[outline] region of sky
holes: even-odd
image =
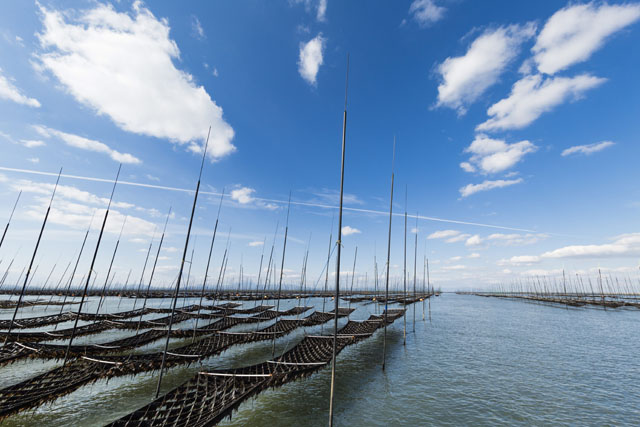
[[[639,122],[640,2],[605,2],[422,0],[361,2],[326,0],[147,2],[122,0],[117,2],[42,0],[4,3],[0,21],[0,221],[4,228],[20,191],[20,200],[0,252],[0,278],[7,272],[6,286],[13,286],[30,260],[60,167],[62,174],[34,266],[32,285],[56,286],[68,264],[67,278],[88,229],[87,244],[77,270],[74,287],[87,275],[118,168],[122,166],[94,270],[95,287],[104,283],[116,242],[121,239],[109,282],[138,286],[150,244],[152,249],[142,282],[147,282],[167,215],[169,219],[152,286],[169,286],[178,274],[205,141],[210,133],[193,229],[185,270],[190,286],[201,286],[222,193],[222,203],[208,284],[214,286],[227,249],[226,285],[237,285],[241,268],[246,283],[265,277],[270,250],[279,275],[287,215],[287,198],[291,198],[283,276],[285,286],[298,287],[308,249],[307,286],[323,286],[331,235],[330,288],[334,286],[342,133],[348,55],[349,59],[341,278],[357,287],[373,286],[374,262],[381,278],[386,261],[392,166],[395,175],[390,269],[392,287],[404,277],[405,210],[407,214],[407,274],[421,282],[427,257],[432,284],[446,290],[489,288],[541,276],[606,273],[638,280],[640,252]]]

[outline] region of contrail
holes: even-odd
[[[530,233],[539,233],[539,231],[529,229],[512,227],[490,224],[432,217],[420,215],[406,215],[410,218],[429,221],[471,226]],[[125,181],[119,181],[118,185],[124,185],[187,193],[194,193],[194,190],[182,188],[157,185]],[[9,172],[13,172],[45,176],[57,176],[57,173],[24,169],[12,168],[0,166],[0,170]],[[74,175],[62,174],[61,177],[79,180],[96,182],[113,183],[113,179],[98,178]],[[315,207],[325,209],[338,209],[337,206],[309,202],[291,201],[292,205],[311,207]],[[388,212],[368,209],[349,207],[342,208],[346,211],[388,216]],[[256,197],[251,198],[263,202],[275,203],[283,205],[287,204],[286,200],[271,199]],[[223,193],[208,191],[200,191],[201,194],[219,196]],[[400,216],[404,217],[404,214],[395,213],[394,216]]]

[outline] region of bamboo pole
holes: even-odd
[[[185,263],[192,226],[197,202],[203,169],[207,151],[211,127],[209,127],[207,138],[203,154],[199,176],[194,197],[192,209],[189,223],[181,262],[178,276],[176,282],[176,286],[173,300],[172,307],[163,354],[159,376],[155,397],[158,398],[161,387],[166,359],[173,322],[180,285]]]
[[[59,172],[49,204],[38,237],[25,278],[18,301],[11,320],[3,345],[3,347],[6,346],[7,341],[9,337],[18,312],[20,306],[22,301],[29,277],[29,274],[33,265],[41,240],[48,218],[55,195],[58,185],[60,177],[62,171],[62,167]]]
[[[334,330],[331,373],[330,398],[329,413],[329,426],[333,427],[334,404],[334,400],[336,376],[336,365],[337,343],[338,330],[340,286],[340,274],[342,226],[343,201],[344,189],[344,177],[345,163],[346,141],[347,109],[348,84],[349,66],[349,54],[347,54],[347,63],[345,89],[345,100],[343,116],[342,146],[341,155],[340,197],[339,204],[338,235],[336,243],[337,247],[336,270],[335,304],[334,321]]]
[[[107,221],[110,208],[122,165],[120,164],[112,190],[112,191],[99,235],[89,271],[87,275],[87,279],[82,293],[77,315],[74,322],[74,326],[72,332],[65,354],[63,365],[64,367],[67,363],[69,352],[73,342],[77,328],[78,322],[82,313],[82,309],[90,282],[92,272],[94,272],[94,267],[104,230]]]

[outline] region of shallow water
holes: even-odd
[[[432,322],[422,320],[422,305],[416,306],[416,325],[413,333],[413,307],[407,312],[407,339],[404,347],[402,318],[389,328],[386,371],[381,370],[382,332],[378,332],[371,338],[345,349],[338,358],[335,425],[356,426],[397,425],[640,425],[640,310],[568,309],[524,302],[462,295],[445,294],[432,300]],[[6,420],[5,425],[90,426],[109,422],[147,403],[155,391],[156,373],[97,382],[41,408]],[[327,425],[330,369],[326,368],[312,376],[263,393],[241,405],[231,420],[221,423],[228,426]],[[233,347],[222,354],[192,366],[170,370],[163,388],[168,389],[181,383],[200,369],[225,368],[260,362],[271,357],[271,342]],[[52,366],[35,361],[0,368],[0,384],[8,378],[27,377],[37,370]],[[305,333],[318,333],[327,326],[299,330],[277,342],[279,352],[294,345]],[[360,321],[374,310],[374,305],[359,306],[351,318]],[[90,343],[109,339],[108,332],[87,338]],[[281,310],[297,305],[297,301],[281,301]],[[119,311],[129,310],[133,302],[122,303]],[[110,311],[115,311],[115,301],[109,301]],[[320,299],[306,305],[323,305]]]

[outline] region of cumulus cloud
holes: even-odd
[[[479,184],[469,184],[459,189],[462,198],[467,197],[478,192],[486,191],[497,188],[501,188],[514,185],[523,182],[522,177],[517,179],[509,180],[486,180]]]
[[[493,139],[485,135],[479,134],[465,151],[472,155],[468,162],[464,162],[460,165],[466,172],[474,172],[479,169],[482,173],[495,173],[502,172],[512,167],[520,161],[526,154],[531,153],[537,150],[537,146],[526,140],[515,143],[509,144],[503,140]]]
[[[360,234],[361,232],[359,229],[351,227],[352,226],[343,226],[342,229],[342,234],[345,236],[347,236],[355,234]]]
[[[248,187],[243,187],[231,191],[231,199],[236,201],[241,204],[248,204],[254,200],[252,196],[251,196],[256,190]]]
[[[325,40],[321,33],[306,43],[301,43],[300,46],[298,66],[298,70],[303,79],[313,86],[317,85],[317,74],[321,65],[323,64],[323,53],[325,44]]]
[[[543,113],[548,112],[568,99],[578,99],[588,90],[596,87],[604,83],[606,79],[584,74],[573,77],[551,77],[545,78],[538,74],[523,77],[513,85],[510,95],[494,104],[486,112],[491,118],[477,126],[476,130],[483,131],[517,129],[525,127],[537,119]]]
[[[231,199],[237,202],[241,205],[248,207],[257,208],[263,208],[269,210],[273,210],[278,209],[276,205],[272,203],[268,203],[258,198],[254,197],[255,189],[248,187],[239,187],[231,191],[230,195]]]
[[[574,154],[578,154],[589,155],[603,150],[611,146],[616,145],[610,141],[604,141],[602,142],[584,145],[573,146],[562,151],[561,155],[565,157]]]
[[[169,36],[170,28],[167,19],[159,20],[139,2],[135,2],[131,13],[119,13],[110,5],[98,4],[95,8],[75,15],[77,19],[73,20],[66,13],[39,7],[44,29],[37,35],[43,51],[36,55],[38,68],[50,71],[77,101],[110,118],[118,126],[128,132],[166,139],[179,144],[187,144],[192,151],[200,151],[210,124],[212,128],[209,146],[209,157],[220,158],[236,150],[231,142],[234,136],[233,128],[223,119],[223,111],[211,98],[203,86],[198,86],[191,75],[176,68],[173,61],[181,58],[178,46]]]
[[[420,26],[425,27],[430,25],[442,19],[447,9],[444,7],[437,5],[435,0],[414,0],[411,4],[409,10],[409,14]]]
[[[536,263],[540,262],[540,257],[536,256],[529,256],[526,255],[522,256],[514,256],[507,260],[502,260],[497,263],[503,265],[507,264],[516,265],[527,265]]]
[[[130,154],[126,153],[121,153],[111,148],[106,144],[80,136],[68,133],[42,126],[34,126],[34,129],[41,135],[45,137],[56,137],[60,139],[70,146],[80,149],[106,154],[113,160],[120,163],[131,164],[140,164],[141,160]]]
[[[2,70],[0,67],[0,99],[4,99],[9,100],[15,102],[19,104],[37,108],[41,106],[40,102],[36,99],[28,97],[22,93],[19,89],[2,74]]]
[[[640,4],[632,4],[610,5],[603,3],[599,4],[593,2],[585,4],[574,4],[557,11],[547,22],[538,36],[535,44],[532,49],[537,67],[541,73],[552,74],[565,69],[576,63],[582,62],[588,59],[595,51],[599,49],[612,34],[637,21],[640,17]]]
[[[465,245],[468,246],[476,246],[481,244],[483,240],[482,239],[479,235],[473,235],[466,240]]]
[[[465,114],[467,106],[475,101],[491,86],[497,82],[501,74],[517,55],[522,42],[533,36],[535,32],[535,26],[531,24],[521,26],[513,25],[486,31],[473,41],[465,55],[457,57],[448,57],[437,69],[442,81],[438,88],[438,106],[445,106],[457,110],[459,114]]]
[[[252,247],[256,247],[263,246],[264,242],[262,241],[253,241],[248,243],[248,246]]]

